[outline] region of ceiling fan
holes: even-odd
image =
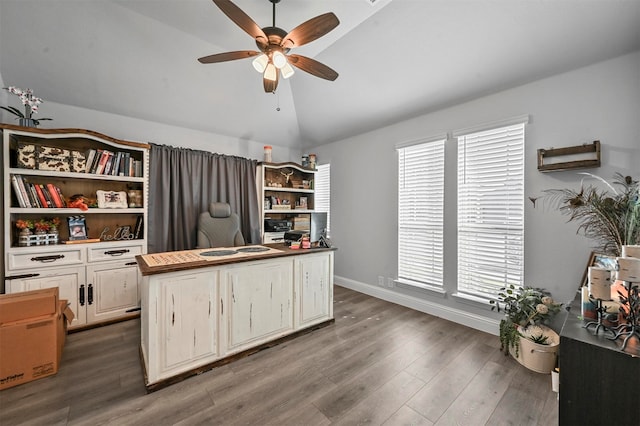
[[[260,51],[246,50],[215,54],[199,58],[198,61],[205,64],[229,61],[257,56],[253,62],[254,69],[263,74],[263,84],[265,92],[270,93],[276,91],[280,73],[284,79],[291,77],[295,73],[291,65],[317,77],[333,81],[338,77],[338,73],[329,67],[313,59],[300,55],[287,53],[293,48],[301,46],[322,37],[340,24],[338,18],[331,12],[317,16],[299,25],[289,32],[277,27],[275,23],[276,5],[281,0],[269,0],[273,5],[273,26],[261,28],[244,12],[237,6],[229,0],[212,0],[233,22],[253,37]]]

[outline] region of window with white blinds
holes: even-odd
[[[511,284],[518,286],[523,285],[524,263],[524,149],[525,127],[524,123],[458,136],[458,293],[483,298],[495,298],[499,289]]]
[[[443,233],[444,211],[444,157],[445,139],[435,141],[422,143],[406,147],[398,148],[399,183],[398,194],[398,280],[403,283],[420,287],[443,289]]]
[[[314,210],[320,212],[327,212],[327,236],[330,236],[330,164],[317,165],[317,171],[315,175],[314,190]]]

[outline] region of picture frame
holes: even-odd
[[[88,239],[86,225],[86,221],[84,216],[69,216],[67,218],[69,233],[69,240],[84,240]]]
[[[98,208],[128,208],[127,197],[126,192],[122,191],[110,191],[96,190]]]
[[[615,270],[616,266],[616,258],[611,256],[595,252],[591,252],[589,259],[584,271],[580,287],[588,286],[588,273],[589,267],[595,266],[613,270]]]

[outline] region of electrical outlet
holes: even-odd
[[[384,287],[384,277],[382,276],[378,276],[378,282],[379,286]]]
[[[391,277],[387,278],[387,287],[392,288],[394,287],[394,282],[393,278],[389,278]]]

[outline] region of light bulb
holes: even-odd
[[[279,69],[283,68],[287,63],[287,59],[283,53],[279,51],[275,51],[272,56],[272,61],[275,67]]]
[[[260,73],[264,72],[268,63],[268,57],[266,54],[262,54],[256,58],[252,63],[254,68]]]
[[[277,77],[277,71],[275,67],[272,63],[268,63],[265,70],[264,75],[264,79],[272,81],[276,81]]]
[[[287,79],[292,76],[295,72],[292,66],[288,63],[287,62],[283,68],[282,66],[281,73],[283,78],[286,79]]]

